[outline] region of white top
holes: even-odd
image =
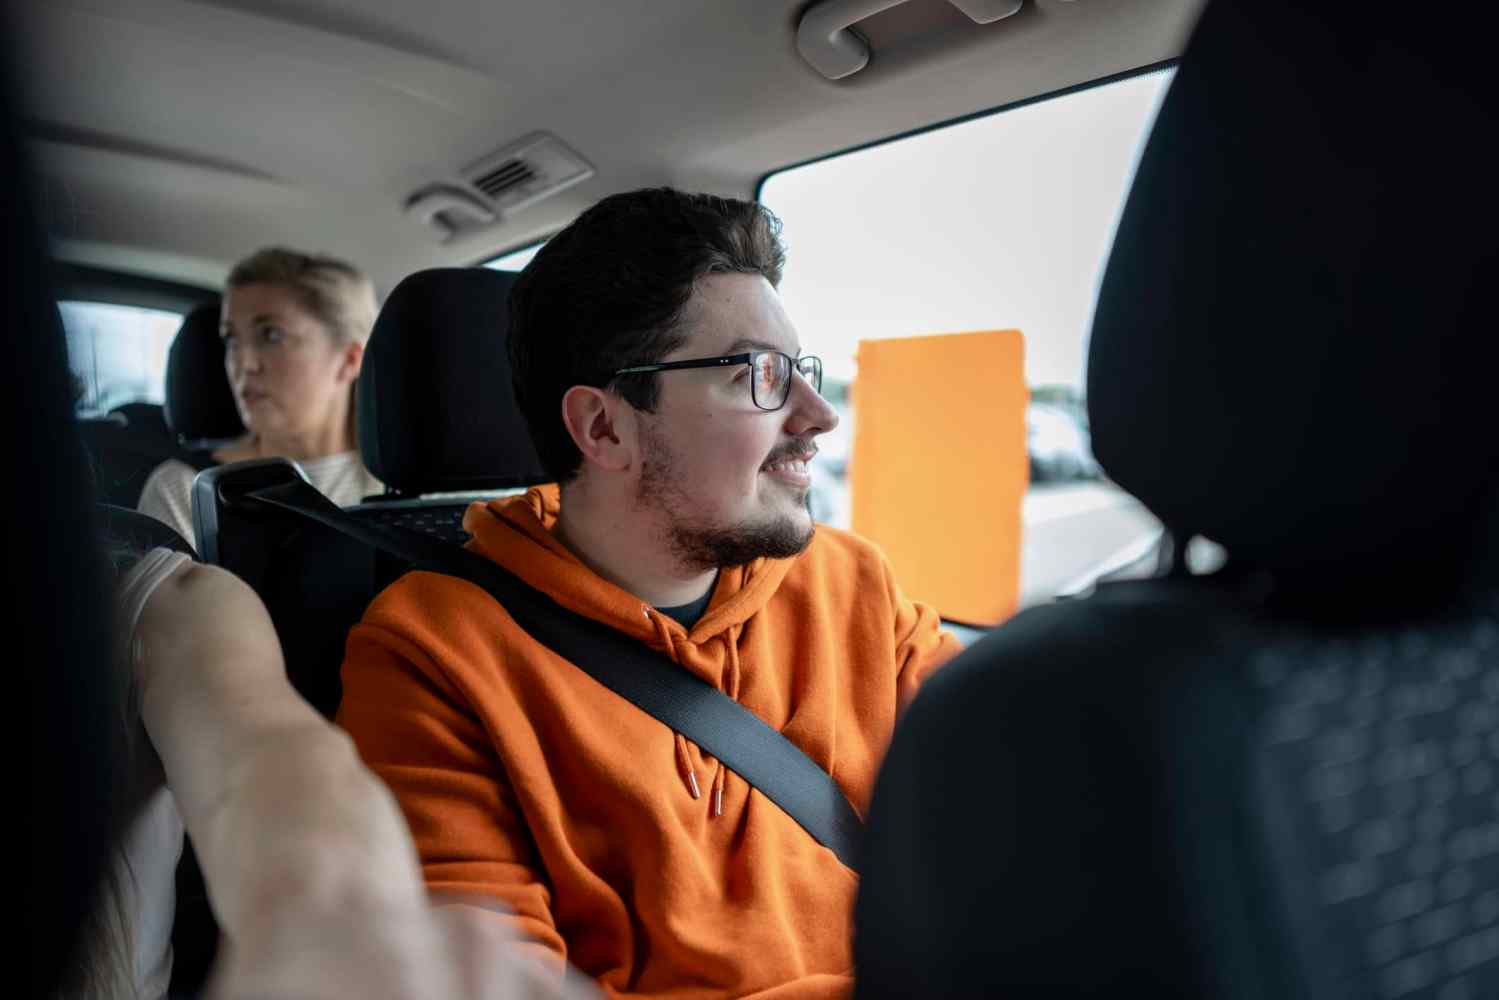
[[[169,525],[197,548],[201,547],[193,529],[191,495],[192,483],[198,472],[181,461],[170,459],[156,467],[145,482],[137,510]],[[357,451],[350,451],[296,463],[314,487],[336,504],[345,507],[360,503],[365,497],[383,492],[384,487],[363,464]]]
[[[121,840],[113,861],[120,908],[129,925],[116,931],[126,936],[133,989],[128,995],[156,1000],[167,995],[172,969],[171,933],[175,912],[175,870],[183,850],[184,824],[165,781],[160,761],[140,720],[139,685],[131,652],[136,625],[150,595],[167,576],[190,559],[184,554],[157,547],[144,555],[120,581],[116,594],[116,663],[130,670],[128,716],[132,730],[130,792]]]

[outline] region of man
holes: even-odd
[[[560,485],[470,508],[465,522],[475,549],[562,604],[662,653],[775,727],[833,777],[857,810],[865,809],[898,712],[931,670],[959,648],[933,611],[904,599],[879,551],[851,534],[812,525],[806,502],[817,437],[836,426],[837,415],[820,394],[820,361],[806,356],[776,291],[784,258],[775,217],[756,204],[660,189],[610,196],[549,241],[517,281],[511,296],[510,346],[517,394],[542,460]],[[571,963],[612,993],[635,995],[821,997],[846,995],[850,987],[852,906],[858,877],[774,804],[710,756],[527,636],[486,592],[454,578],[416,572],[381,594],[349,637],[340,720],[397,796],[412,827],[430,891],[442,898],[501,903],[540,952]]]

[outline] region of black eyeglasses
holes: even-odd
[[[764,350],[712,358],[675,361],[630,367],[616,371],[612,377],[682,369],[715,368],[745,364],[752,369],[751,387],[752,399],[756,406],[764,410],[773,411],[782,408],[789,396],[793,372],[800,373],[811,385],[816,392],[821,393],[822,365],[820,358],[811,355],[794,358],[780,351]]]

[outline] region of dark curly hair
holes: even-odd
[[[682,344],[681,316],[700,278],[717,273],[759,274],[778,287],[785,259],[778,218],[758,203],[656,187],[606,197],[547,242],[516,280],[509,297],[510,325],[508,345],[516,398],[526,419],[534,445],[549,474],[562,484],[576,477],[582,458],[561,419],[561,399],[573,385],[609,387],[638,410],[654,411],[660,387],[655,373],[612,378],[617,369],[655,362]]]

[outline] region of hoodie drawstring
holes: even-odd
[[[680,733],[674,733],[675,755],[680,779],[693,799],[700,799],[702,795],[697,776],[693,768],[686,738]],[[660,614],[653,614],[648,608],[643,612],[656,628],[658,638],[664,646],[667,654],[676,661],[674,638]]]
[[[685,737],[680,732],[675,734],[676,757],[680,776],[694,799],[700,798],[701,794],[696,775],[691,765]]]
[[[727,661],[723,687],[728,696],[737,700],[740,683],[740,666],[737,643],[741,625],[731,625],[726,633]],[[701,787],[691,761],[687,739],[680,733],[674,733],[675,752],[679,776],[694,800],[702,798]],[[715,771],[710,788],[710,817],[723,816],[723,799],[727,770],[721,761],[715,761]],[[653,622],[668,654],[676,661],[674,638],[660,615],[652,615],[648,609],[646,614]]]
[[[742,625],[730,625],[725,635],[725,641],[727,648],[727,675],[724,679],[724,692],[737,702],[739,695],[741,674],[738,650],[738,640]],[[728,769],[719,761],[713,784],[713,816],[723,815],[723,797]]]

